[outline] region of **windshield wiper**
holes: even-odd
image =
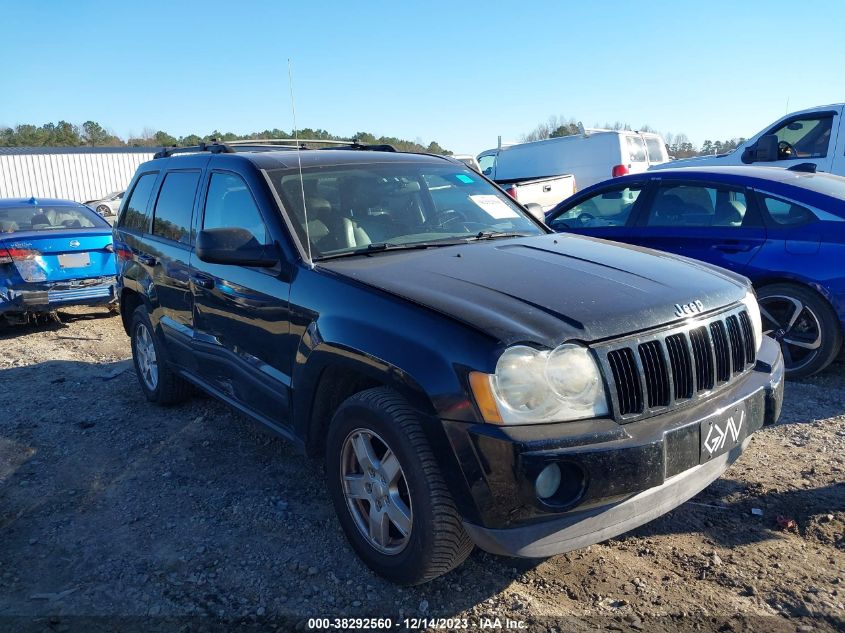
[[[527,237],[531,235],[524,232],[515,232],[495,231],[490,230],[486,231],[481,231],[477,234],[471,237],[465,239],[465,241],[475,241],[503,238],[516,237]]]
[[[463,239],[453,240],[432,241],[412,243],[399,243],[397,244],[385,242],[372,243],[364,247],[338,253],[328,254],[315,259],[314,261],[320,261],[344,257],[372,254],[381,252],[397,250],[412,250],[438,247],[459,245],[464,243]]]

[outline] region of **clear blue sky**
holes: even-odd
[[[412,139],[435,140],[456,152],[476,152],[495,145],[497,135],[512,141],[552,115],[572,116],[588,125],[617,121],[688,135],[697,145],[706,139],[748,136],[789,110],[845,100],[845,2],[748,1],[658,2],[575,2],[339,1],[141,1],[133,2],[0,0],[3,34],[0,40],[0,125],[67,120],[78,124],[92,118],[123,137],[150,127],[179,135],[219,130],[239,133],[292,126],[286,60],[292,58],[298,123],[344,135],[364,131]]]

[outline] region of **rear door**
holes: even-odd
[[[138,259],[146,269],[153,286],[149,291],[154,303],[155,310],[154,321],[160,325],[161,330],[170,346],[168,351],[176,362],[189,368],[194,366],[191,344],[193,336],[193,298],[190,287],[190,258],[195,237],[191,229],[198,188],[202,172],[202,166],[208,158],[180,157],[178,161],[179,169],[170,169],[163,174],[161,184],[152,206],[152,219],[150,233],[145,236]]]
[[[633,133],[630,133],[621,135],[620,139],[622,147],[622,151],[623,165],[627,161],[628,172],[634,174],[645,172],[649,168],[648,156],[644,139],[639,134]]]
[[[196,328],[194,344],[201,377],[217,390],[273,425],[283,428],[289,425],[291,357],[287,345],[290,322],[289,298],[290,282],[282,264],[269,268],[235,266],[204,262],[194,255],[191,261],[191,291],[193,295]],[[261,244],[274,245],[276,241],[268,228],[268,220],[261,211],[252,185],[239,173],[214,169],[209,176],[197,230],[213,228],[244,228]]]
[[[635,224],[626,240],[647,247],[705,261],[742,273],[765,243],[766,233],[757,205],[746,189],[713,182],[666,180],[655,179],[653,194],[639,210]]]

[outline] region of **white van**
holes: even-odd
[[[513,182],[521,179],[546,177],[564,174],[574,174],[577,187],[581,189],[613,177],[646,171],[651,166],[667,162],[669,158],[663,138],[658,134],[633,131],[584,130],[580,134],[506,146],[481,152],[477,158],[483,174],[497,182]]]
[[[820,106],[792,113],[772,123],[728,154],[702,156],[674,161],[665,167],[683,167],[743,165],[772,166],[830,173],[845,177],[845,125],[842,121],[844,104]]]

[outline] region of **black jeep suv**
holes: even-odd
[[[553,233],[482,176],[449,159],[357,146],[327,150],[212,145],[181,153],[171,150],[140,166],[125,197],[114,232],[119,262],[120,305],[141,388],[150,401],[168,405],[186,396],[188,383],[208,392],[289,439],[308,455],[325,454],[328,486],[341,524],[352,546],[371,569],[400,584],[422,583],[459,565],[475,544],[493,553],[543,557],[605,540],[661,515],[703,489],[740,455],[754,431],[777,420],[781,407],[783,364],[777,344],[762,335],[756,299],[747,279],[702,263],[596,239]]]

